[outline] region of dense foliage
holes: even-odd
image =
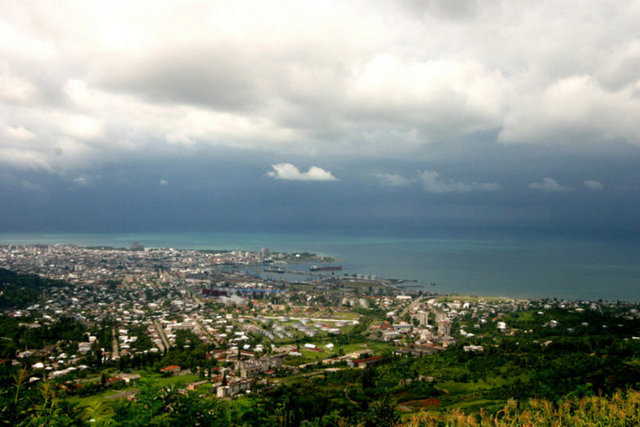
[[[74,343],[83,339],[87,330],[86,326],[74,319],[67,317],[63,317],[54,322],[33,327],[25,326],[32,318],[16,318],[0,315],[0,335],[2,338],[0,345],[0,358],[10,358],[15,357],[17,351],[28,349],[39,349],[49,345],[60,343],[62,348],[67,344]]]
[[[64,282],[45,278],[32,274],[20,274],[0,267],[0,309],[11,308],[24,308],[39,301],[42,292],[45,288],[53,286],[63,286]]]

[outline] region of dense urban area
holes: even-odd
[[[12,425],[270,425],[278,426],[390,425],[535,425],[542,420],[563,425],[586,425],[605,416],[616,425],[635,425],[640,416],[640,313],[638,304],[619,301],[532,300],[435,294],[428,289],[397,280],[342,273],[334,260],[307,253],[274,253],[265,248],[258,252],[201,250],[149,249],[134,242],[130,248],[85,247],[70,245],[8,245],[0,246],[0,340],[1,422]]]

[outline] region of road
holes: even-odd
[[[306,319],[311,321],[330,322],[341,322],[352,323],[358,319],[341,319],[323,318],[319,318],[297,317],[290,317],[285,315],[283,316],[260,316],[267,319],[274,319],[278,320],[282,317],[287,317],[291,320],[299,320]]]
[[[420,296],[405,308],[399,316],[400,318],[404,317],[404,315],[415,308],[421,301],[423,297],[421,296]]]
[[[120,357],[117,336],[115,328],[112,328],[112,357],[114,360],[119,358]]]
[[[193,317],[191,317],[191,319],[198,327],[204,335],[205,335],[217,345],[220,346],[220,344],[216,338],[206,330],[203,324],[197,318]]]
[[[160,323],[157,319],[154,319],[153,321],[157,332],[163,344],[165,349],[168,350],[170,347],[169,343],[166,337],[163,329]]]

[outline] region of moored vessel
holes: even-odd
[[[309,270],[313,272],[318,271],[338,271],[342,270],[342,266],[324,266],[312,265]]]

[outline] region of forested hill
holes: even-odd
[[[25,274],[17,273],[0,267],[0,309],[15,308],[24,308],[37,302],[43,289],[54,286],[60,286],[64,284],[62,281],[44,278],[34,274]]]

